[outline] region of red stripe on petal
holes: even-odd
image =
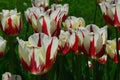
[[[33,50],[32,56],[30,62],[30,67],[29,68],[30,70],[33,74],[36,73],[34,74],[38,73],[36,74],[40,73],[43,67],[43,65],[39,65],[37,68],[37,64],[35,60],[35,56],[34,53],[35,55],[34,51],[34,47]],[[39,54],[39,53],[38,52],[38,54]]]
[[[69,52],[70,48],[68,43],[65,43],[64,47],[61,48],[61,50],[63,54],[67,54]]]
[[[92,40],[90,43],[89,53],[90,57],[95,58],[96,56],[96,49],[94,43],[94,36]]]
[[[102,64],[105,64],[107,61],[107,59],[103,58],[99,58],[98,61],[99,62]]]
[[[0,52],[0,57],[1,59],[4,55],[4,53],[2,52]]]
[[[38,42],[37,46],[40,47],[41,47],[41,40],[40,35],[39,33]]]
[[[104,14],[103,16],[105,20],[108,24],[113,25],[114,23],[112,19],[107,15]]]
[[[14,26],[12,25],[12,19],[10,17],[8,18],[8,27],[3,31],[3,29],[2,30],[5,34],[7,34],[7,35],[11,35],[11,36],[17,35],[21,30],[22,29],[22,19],[20,18],[20,23],[18,27],[14,24]],[[19,28],[18,27],[19,27]]]
[[[113,61],[116,63],[118,63],[118,60],[117,53],[115,53]]]
[[[103,56],[105,52],[105,47],[107,46],[103,45],[100,51],[98,51],[100,52],[96,54],[96,58],[97,56],[98,58]]]
[[[93,32],[94,31],[92,25],[90,27],[90,32]]]
[[[40,74],[43,68],[43,66],[44,64],[38,66],[38,68],[35,60],[34,52],[34,48],[33,47],[33,51],[30,62],[30,65],[29,65],[25,62],[23,58],[21,58],[21,62],[23,66],[25,69],[33,74]]]
[[[79,50],[78,49],[78,38],[75,32],[75,42],[73,46],[72,45],[72,50],[75,51]]]
[[[118,27],[119,25],[120,27],[120,23],[118,19],[118,15],[116,9],[115,7],[115,9],[114,20],[114,26]]]
[[[57,23],[56,28],[53,33],[52,36],[57,36],[57,38],[60,34],[60,30],[61,20],[59,19]]]
[[[54,39],[52,39],[50,44],[48,45],[46,53],[46,63],[44,67],[44,71],[45,71],[49,70],[54,62],[54,59],[50,59],[50,55],[52,54],[51,51],[53,40]]]
[[[36,20],[38,19],[38,17],[33,11],[33,14]]]
[[[46,35],[50,35],[48,33],[47,27],[47,24],[44,18],[44,15],[43,17],[43,21],[42,28],[42,32],[46,34]]]
[[[64,22],[66,20],[67,16],[65,13],[62,18],[62,22]]]

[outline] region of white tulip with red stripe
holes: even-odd
[[[25,69],[33,74],[42,74],[49,70],[54,62],[57,54],[58,43],[58,39],[55,37],[50,37],[46,35],[41,33],[42,34],[37,33],[32,35],[31,35],[28,40],[29,41],[24,41],[20,39],[18,39],[19,45],[19,53],[20,59],[22,64]]]
[[[32,5],[35,7],[44,7],[45,10],[47,10],[49,6],[49,0],[30,0],[32,1]]]
[[[18,34],[18,32],[19,34],[22,28],[22,24],[21,13],[17,13],[17,10],[15,9],[13,10],[2,10],[2,12],[0,14],[0,27],[1,29],[5,34],[13,36]]]
[[[28,8],[25,12],[25,15],[26,19],[28,22],[28,23],[32,24],[32,16],[33,16],[37,19],[42,15],[40,14],[44,13],[44,8],[40,7],[32,7]]]
[[[50,15],[45,14],[39,18],[38,23],[39,26],[38,26],[41,30],[40,29],[41,32],[46,34],[47,35],[51,36],[55,36],[54,33],[56,32],[57,28],[56,24],[55,24],[54,20],[53,20],[48,16]]]
[[[100,56],[104,55],[105,47],[105,45],[107,37],[107,27],[106,26],[103,28],[99,29],[96,25],[92,24],[91,24],[87,26],[86,25],[86,29],[90,32],[87,34],[85,34],[85,36],[83,40],[83,52],[87,55],[91,57],[96,59],[97,58],[102,57]]]
[[[25,15],[26,19],[30,25],[31,23],[34,31],[35,32],[40,32],[41,28],[39,27],[38,22],[39,17],[41,17],[44,13],[44,9],[41,7],[30,7],[32,8],[28,8],[25,12]]]
[[[119,15],[120,11],[120,7],[119,3],[120,5],[120,0],[113,0],[109,1],[104,2],[103,0],[100,4],[99,2],[99,5],[100,7],[104,18],[106,21],[108,23],[115,27],[119,27],[120,25],[120,13]]]

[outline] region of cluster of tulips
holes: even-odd
[[[63,54],[63,55],[67,54],[71,51],[76,54],[82,54],[86,55],[86,56],[96,60],[102,64],[106,63],[108,57],[112,59],[115,63],[118,63],[118,57],[116,48],[118,47],[119,51],[120,49],[120,39],[118,39],[118,44],[116,43],[116,39],[111,40],[107,40],[107,27],[109,26],[105,26],[100,28],[94,24],[85,25],[85,20],[81,17],[78,18],[74,16],[68,16],[69,6],[68,4],[60,5],[62,4],[52,4],[50,8],[49,5],[49,0],[32,0],[32,7],[28,8],[25,12],[25,16],[28,23],[33,26],[32,27],[34,32],[28,39],[28,41],[25,41],[17,37],[17,40],[19,44],[18,46],[19,56],[22,66],[29,72],[33,74],[43,74],[47,72],[52,66],[57,58],[57,54]],[[17,13],[16,9],[12,10],[3,10],[0,14],[0,26],[1,30],[7,35],[12,36],[14,36],[21,32],[22,26],[22,22],[21,13]],[[98,3],[102,11],[104,17],[107,22],[112,25],[119,28],[120,24],[120,16],[119,12],[120,12],[119,4],[120,0],[99,0]],[[0,56],[1,58],[4,54],[6,46],[6,40],[4,40],[1,36],[0,38]]]

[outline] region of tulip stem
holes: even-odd
[[[119,61],[119,55],[118,44],[118,29],[116,27],[116,48],[118,59]]]
[[[119,75],[120,71],[119,72],[120,68],[119,69],[120,65],[120,60],[119,56],[118,43],[118,28],[116,28],[116,48],[118,60],[118,65],[117,63],[118,67],[117,65],[116,77],[117,78],[119,79]]]

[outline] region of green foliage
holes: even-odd
[[[15,46],[10,46],[16,49],[15,50],[14,53],[9,53],[12,52],[8,49],[6,52],[8,53],[1,59],[0,60],[0,80],[1,78],[3,73],[9,71],[14,74],[18,74],[22,76],[23,80],[114,80],[114,79],[116,75],[117,64],[112,62],[111,60],[108,60],[107,64],[103,65],[93,60],[95,69],[89,69],[87,66],[87,60],[86,56],[82,55],[83,54],[76,55],[72,52],[66,55],[58,55],[55,63],[49,72],[44,75],[33,75],[28,72],[24,69],[20,63],[18,53],[17,47],[17,43],[16,41],[14,42]],[[60,2],[61,4],[68,3],[70,7],[69,12],[69,16],[83,17],[85,19],[86,23],[86,25],[95,23],[97,25],[101,27],[105,25],[107,25],[106,24],[101,14],[101,12],[96,2],[96,0],[63,0]],[[24,12],[27,8],[32,6],[30,0],[0,0],[0,11],[2,11],[2,9],[12,9],[17,8],[18,11],[22,13],[23,27],[22,31],[21,32],[18,36],[24,39],[24,40],[28,40],[27,39],[33,32],[31,25],[29,25],[26,21],[24,14]],[[115,29],[111,27],[109,29],[109,39],[111,39],[115,38]],[[51,0],[50,0],[50,4],[54,3],[58,3]],[[2,36],[7,37],[0,32]],[[120,80],[120,79],[116,79],[119,80]],[[91,60],[90,58],[89,60]],[[14,39],[15,41],[15,38]],[[11,60],[13,61],[10,61]]]

